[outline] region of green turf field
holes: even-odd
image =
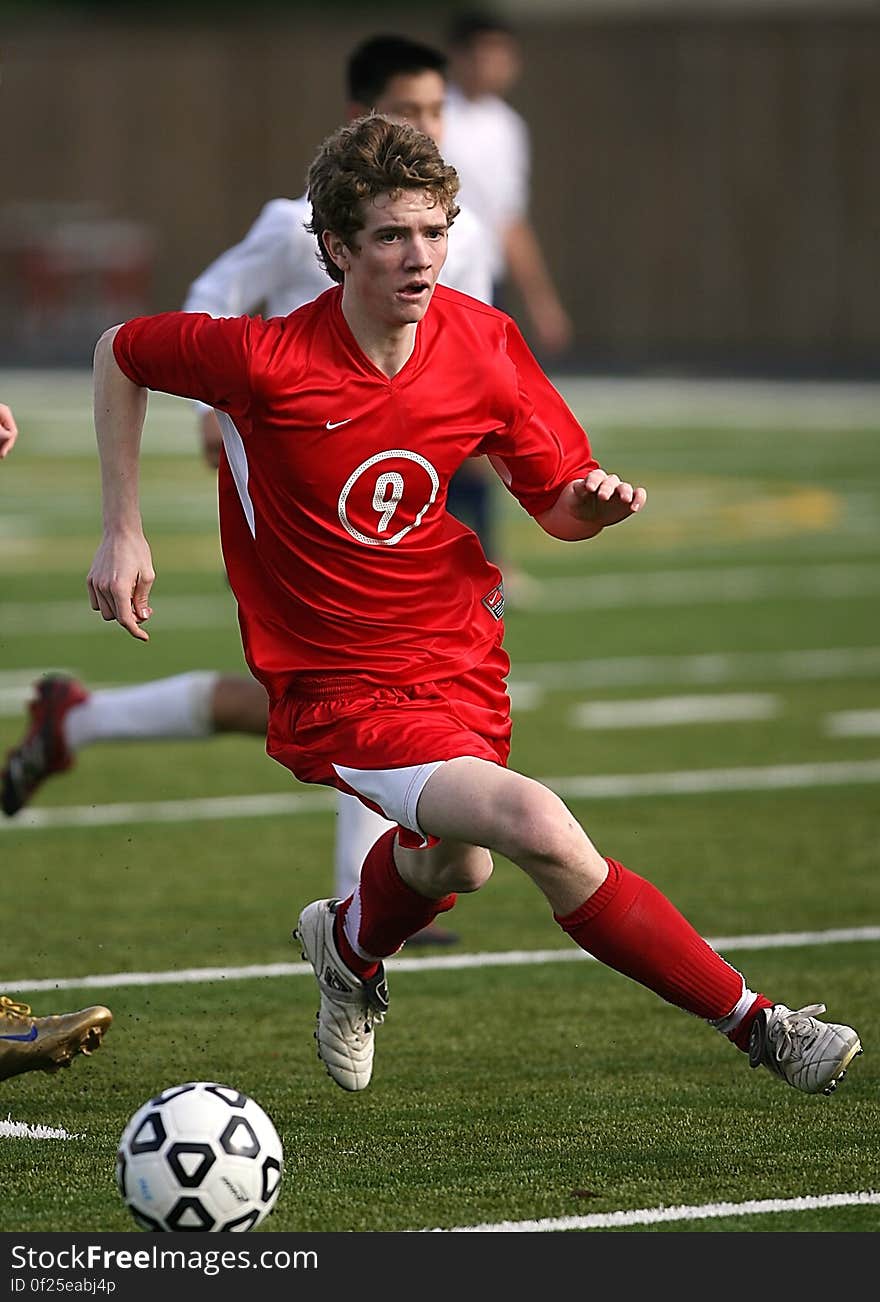
[[[134,1228],[113,1181],[116,1142],[130,1114],[160,1088],[195,1079],[219,1080],[252,1094],[273,1117],[286,1147],[286,1175],[268,1231],[392,1231],[558,1221],[575,1232],[878,1231],[878,1202],[823,1196],[873,1194],[880,1188],[878,791],[880,763],[880,403],[871,391],[641,388],[561,381],[606,467],[649,488],[643,515],[580,547],[549,541],[499,488],[505,552],[535,583],[507,617],[516,717],[512,763],[558,788],[602,850],[654,880],[746,976],[751,986],[796,1007],[817,1001],[859,1030],[866,1049],[834,1098],[806,1098],[759,1071],[712,1031],[597,963],[576,960],[536,890],[503,859],[488,887],[449,916],[462,940],[436,962],[423,951],[389,966],[392,1010],[378,1033],[374,1082],[363,1095],[346,1095],[323,1074],[311,1040],[317,990],[289,935],[302,905],[332,890],[333,805],[268,759],[254,738],[96,747],[40,792],[32,810],[0,826],[5,902],[0,992],[29,1001],[38,1015],[106,1001],[116,1018],[99,1054],[54,1077],[33,1073],[3,1083],[0,1119],[65,1129],[73,1139],[0,1138],[3,1231],[114,1232]],[[22,434],[0,470],[0,752],[20,736],[26,688],[41,671],[60,667],[104,687],[199,668],[240,669],[244,663],[217,547],[213,478],[195,454],[195,423],[187,404],[154,395],[145,440],[143,507],[158,576],[148,646],[89,611],[84,582],[101,526],[88,375],[5,373],[0,398],[13,405]],[[677,1207],[705,1209],[699,1219],[628,1221],[626,1212]],[[305,798],[257,815],[242,797]],[[740,1216],[723,1204],[759,1204]]]

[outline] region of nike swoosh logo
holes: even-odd
[[[25,1034],[14,1034],[0,1035],[0,1040],[6,1040],[26,1042],[31,1042],[37,1038],[38,1032],[36,1025],[32,1025],[30,1031]]]
[[[337,428],[350,422],[354,418],[349,418],[336,422],[326,421],[326,429],[331,430]]]

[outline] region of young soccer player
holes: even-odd
[[[716,1028],[750,1058],[806,1093],[831,1092],[862,1045],[852,1027],[819,1021],[820,1005],[794,1010],[752,989],[649,881],[599,851],[566,805],[546,786],[507,767],[511,731],[500,575],[468,530],[445,510],[445,487],[464,457],[487,454],[511,493],[549,536],[575,543],[629,520],[645,507],[646,491],[601,468],[582,429],[505,314],[437,284],[456,207],[457,179],[430,137],[375,114],[343,127],[324,142],[309,171],[311,227],[335,287],[289,316],[267,321],[175,313],[136,319],[104,333],[95,352],[95,417],[103,485],[104,533],[87,579],[92,608],[145,641],[154,573],[138,500],[138,456],[149,388],[204,400],[220,412],[226,455],[220,466],[220,532],[248,664],[270,697],[268,751],[299,778],[352,793],[396,825],[368,853],[355,890],[347,898],[315,900],[301,911],[295,930],[320,987],[317,1050],[332,1078],[345,1090],[363,1090],[371,1078],[375,1027],[388,1009],[383,959],[491,876],[493,850],[520,866],[544,896],[558,925],[586,952]]]

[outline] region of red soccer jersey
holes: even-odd
[[[372,683],[402,685],[451,677],[478,663],[501,634],[500,573],[485,557],[475,534],[444,509],[449,479],[467,456],[489,454],[510,491],[532,516],[551,508],[563,486],[595,468],[586,434],[542,371],[507,314],[440,286],[416,332],[414,352],[397,375],[389,379],[363,353],[346,324],[337,287],[284,318],[220,318],[178,312],[134,319],[119,329],[114,342],[115,359],[131,381],[151,389],[203,400],[221,412],[225,452],[219,476],[221,538],[225,562],[238,607],[245,656],[252,671],[276,700],[295,674],[359,675]]]

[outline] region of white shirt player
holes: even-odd
[[[461,198],[492,233],[492,274],[494,281],[502,278],[505,265],[500,233],[512,222],[527,217],[531,159],[530,138],[525,121],[513,107],[499,96],[487,94],[469,100],[455,85],[448,85],[445,107],[443,155],[448,162],[457,169],[461,184]]]
[[[305,195],[297,199],[278,198],[268,202],[242,241],[224,252],[201,273],[191,285],[182,310],[204,312],[214,317],[248,315],[261,306],[265,317],[284,316],[317,297],[334,283],[319,262],[315,237],[304,228],[311,217],[311,206]],[[440,277],[441,283],[487,303],[491,301],[492,283],[489,234],[473,212],[463,206],[449,231],[447,259]]]

